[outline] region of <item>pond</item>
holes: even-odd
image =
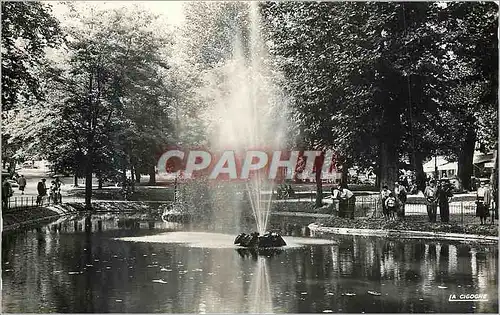
[[[477,313],[498,312],[498,245],[481,245],[442,241],[396,240],[383,238],[351,236],[333,236],[328,240],[309,239],[306,227],[310,220],[299,218],[271,218],[272,228],[281,231],[290,245],[280,251],[258,254],[253,252],[237,250],[232,244],[235,234],[212,233],[213,227],[199,227],[110,214],[102,214],[84,218],[71,218],[28,230],[4,233],[2,241],[2,307],[4,312],[53,312],[66,313],[106,312],[123,313],[129,312],[194,313],[256,312],[265,313],[319,313],[324,312],[343,313],[382,312],[393,313],[424,312]],[[449,295],[487,293],[487,301],[463,302],[449,302]]]

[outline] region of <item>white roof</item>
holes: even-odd
[[[447,160],[440,156],[438,156],[437,159],[434,156],[429,162],[425,163],[424,162],[423,168],[425,173],[433,172],[435,169],[435,165],[437,165],[438,171],[445,170],[454,170],[458,169],[458,163],[456,162],[448,162]]]

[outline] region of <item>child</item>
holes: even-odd
[[[397,209],[397,201],[393,193],[391,192],[385,201],[385,203],[389,219],[393,219],[396,217]]]
[[[52,203],[58,203],[56,202],[57,198],[57,186],[55,181],[51,181],[51,185],[49,189],[49,200],[52,200]]]

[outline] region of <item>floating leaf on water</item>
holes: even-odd
[[[381,296],[381,293],[373,291],[367,291],[369,295],[370,294],[376,296]]]
[[[151,282],[165,284],[168,283],[162,279],[156,279]]]
[[[444,286],[438,286],[438,288],[442,289],[446,289],[448,287]]]

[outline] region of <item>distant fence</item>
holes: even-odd
[[[64,203],[73,202],[75,198],[71,197],[59,197],[56,201],[53,196],[46,196],[39,199],[37,196],[16,196],[8,199],[5,209],[5,204],[2,201],[2,211],[9,211],[24,210],[38,207],[42,206],[46,206]]]
[[[383,216],[382,209],[382,203],[378,195],[357,195],[355,200],[354,217],[378,217]],[[452,201],[449,205],[450,216],[460,216],[462,222],[465,217],[476,216],[476,206],[475,201]],[[427,205],[424,203],[407,203],[405,206],[405,216],[427,216]],[[307,202],[314,202],[316,198],[311,195],[305,196],[298,194],[292,198],[280,200],[280,202],[286,203]],[[339,202],[335,200],[331,206],[331,213],[334,214],[338,211]],[[438,205],[437,210],[437,214],[439,217],[440,210]]]

